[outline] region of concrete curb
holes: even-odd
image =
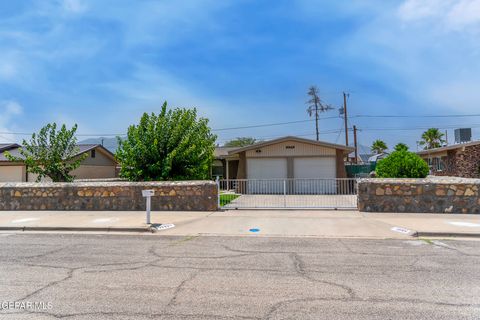
[[[480,233],[471,233],[451,232],[431,232],[425,231],[427,232],[421,231],[417,231],[411,236],[416,237],[461,237],[476,238],[480,238]]]
[[[21,227],[0,226],[0,231],[64,231],[77,232],[75,231],[84,232],[150,232],[152,233],[158,231],[154,228],[150,227],[88,227],[29,227],[25,226]]]

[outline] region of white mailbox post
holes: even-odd
[[[146,198],[146,222],[147,224],[151,224],[150,214],[151,212],[151,197],[155,194],[154,190],[142,190],[142,196]]]

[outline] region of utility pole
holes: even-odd
[[[448,130],[445,130],[446,142],[447,147],[448,145]]]
[[[318,106],[317,102],[315,102],[315,112],[316,128],[316,140],[319,141],[319,130],[318,123],[319,119]]]
[[[344,105],[343,110],[344,115],[345,131],[345,136],[346,146],[350,145],[349,144],[348,137],[348,122],[347,105],[347,93],[343,92]]]
[[[357,129],[356,125],[353,125],[354,142],[355,154],[355,164],[358,164],[358,154],[357,137]]]

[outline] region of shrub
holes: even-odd
[[[429,168],[426,162],[416,154],[405,150],[401,150],[399,151],[395,151],[385,158],[379,161],[376,168],[376,175],[380,178],[425,178],[429,172]]]

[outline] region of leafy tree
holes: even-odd
[[[409,149],[408,145],[407,145],[404,143],[398,143],[394,148],[395,151],[408,151]]]
[[[443,138],[444,134],[437,128],[430,128],[422,134],[421,139],[419,143],[422,147],[423,145],[425,150],[430,149],[441,147],[445,141]]]
[[[229,141],[224,144],[225,147],[242,147],[252,145],[260,141],[252,137],[239,137]]]
[[[376,154],[380,154],[385,152],[388,148],[385,142],[381,140],[375,140],[372,145],[370,150]]]
[[[74,180],[74,176],[70,175],[70,172],[78,168],[87,155],[78,155],[79,149],[76,145],[77,140],[75,134],[77,127],[76,123],[69,131],[64,124],[58,132],[57,126],[54,122],[53,124],[48,124],[41,129],[38,135],[34,133],[31,138],[30,142],[23,140],[23,146],[19,152],[24,157],[15,157],[8,153],[6,153],[7,160],[18,162],[22,162],[26,165],[27,171],[38,175],[37,182],[46,177],[50,177],[53,182],[70,182]]]
[[[429,168],[426,162],[416,154],[405,150],[393,151],[389,156],[379,161],[376,168],[376,175],[380,178],[425,178],[429,172]]]
[[[118,139],[119,145],[116,153],[116,157],[121,165],[120,176],[132,181],[178,180],[199,179],[208,179],[213,158],[216,136],[211,133],[207,119],[201,118],[197,119],[196,109],[181,109],[167,110],[167,104],[165,101],[158,115],[144,113],[138,125],[133,125],[129,127],[126,139]]]

